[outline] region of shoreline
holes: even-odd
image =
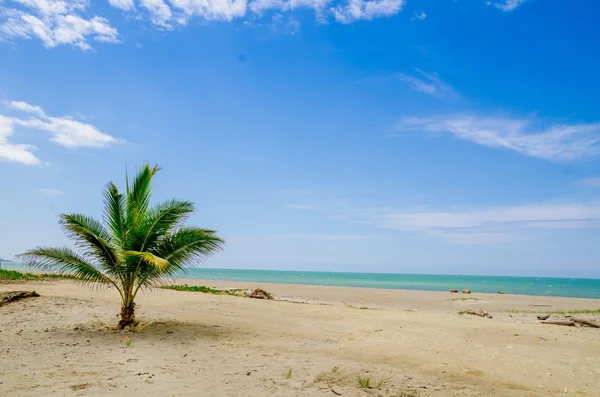
[[[434,304],[438,307],[448,309],[467,306],[476,308],[485,306],[487,310],[519,310],[535,312],[549,310],[600,310],[600,299],[592,298],[582,298],[513,294],[502,294],[480,293],[474,291],[470,294],[454,293],[439,291],[392,289],[377,288],[296,284],[288,284],[261,282],[245,282],[241,281],[174,278],[169,284],[204,286],[219,289],[251,289],[260,288],[275,295],[283,300],[300,301],[307,303],[324,304],[341,304],[346,303],[358,306],[373,306],[373,308],[405,308],[417,307],[423,304]]]
[[[454,283],[433,288],[425,288],[419,285],[408,289],[406,284],[393,287],[393,282],[383,282],[378,286],[368,285],[381,280],[352,280],[356,284],[345,284],[321,282],[315,281],[303,283],[301,279],[290,281],[272,280],[262,281],[258,275],[251,279],[243,280],[228,278],[207,278],[191,275],[189,273],[172,279],[176,279],[179,284],[195,283],[199,280],[208,284],[216,282],[221,283],[227,282],[245,284],[263,284],[286,285],[313,287],[342,288],[356,288],[372,290],[405,291],[446,292],[452,288],[457,290],[468,289],[476,293],[494,295],[508,295],[569,298],[576,299],[591,299],[600,300],[600,279],[582,278],[576,278],[522,277],[527,279],[558,280],[581,280],[591,282],[597,282],[599,286],[594,285],[589,291],[593,291],[592,296],[580,294],[584,296],[573,296],[572,290],[578,290],[572,286],[555,287],[558,292],[554,293],[535,293],[535,291],[526,291],[520,292],[510,291],[510,286],[497,285],[498,288],[490,288],[486,291],[478,291],[478,281],[466,280],[458,280]],[[37,274],[51,272],[28,268],[19,264],[9,268],[3,267],[2,270],[12,270]],[[218,277],[235,270],[230,269],[194,268],[203,271],[215,272]],[[501,279],[512,278],[518,279],[518,276],[494,276],[456,275],[456,277],[476,278],[481,277],[488,277]],[[405,276],[448,277],[454,277],[454,275],[419,275],[413,274]],[[276,271],[284,273],[314,273],[331,274],[328,272],[277,271]],[[354,274],[383,275],[378,273],[352,273]],[[251,273],[255,270],[239,270],[239,271]],[[404,275],[389,273],[393,276],[402,276]],[[339,274],[351,274],[349,273],[335,273]],[[261,269],[255,272],[263,272]],[[363,281],[363,285],[357,285]]]

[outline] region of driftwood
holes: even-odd
[[[471,291],[467,289],[463,289],[462,292],[464,294],[471,294]]]
[[[458,293],[459,291],[455,289],[452,289],[448,291],[451,293]]]
[[[33,291],[32,292],[26,291],[14,291],[12,292],[3,293],[0,297],[0,306],[2,306],[22,299],[34,297],[38,297],[40,296],[37,292]]]
[[[491,314],[487,312],[485,312],[481,310],[477,311],[473,310],[465,310],[464,313],[467,314],[474,315],[482,317],[493,318]]]
[[[596,328],[600,328],[600,325],[590,320],[584,319],[577,317],[571,317],[571,321],[590,327]]]
[[[593,321],[581,318],[575,317],[570,317],[570,320],[548,321],[541,321],[542,324],[546,324],[566,326],[575,326],[580,327],[585,326],[595,328],[600,328],[599,324]]]
[[[246,295],[250,298],[259,299],[265,299],[270,300],[274,299],[273,295],[262,289],[255,289],[255,290],[248,294]]]
[[[542,321],[546,320],[551,316],[549,315],[538,315],[537,318],[538,320],[542,320]]]
[[[575,326],[575,323],[572,321],[543,321],[540,323],[545,324],[555,325],[568,326]]]

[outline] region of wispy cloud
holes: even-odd
[[[440,79],[438,73],[428,73],[414,67],[415,74],[413,75],[402,73],[398,73],[399,78],[408,84],[414,90],[428,94],[438,98],[453,98],[458,97],[458,94],[451,86]]]
[[[419,118],[405,118],[398,125],[398,131],[417,131],[443,133],[448,133],[460,139],[468,140],[477,144],[493,148],[502,148],[512,150],[523,154],[527,156],[551,160],[571,160],[579,158],[596,156],[600,154],[600,123],[558,124],[553,124],[542,127],[540,122],[533,119],[505,118],[484,117],[458,114]]]
[[[347,4],[339,5],[331,9],[336,21],[343,23],[350,23],[359,20],[371,20],[378,17],[387,17],[392,16],[401,11],[405,4],[405,0],[348,0]]]
[[[505,12],[509,12],[514,10],[521,5],[527,1],[528,0],[502,0],[500,1],[487,1],[487,3],[486,4],[497,8]]]
[[[271,27],[280,14],[291,14],[298,10],[313,10],[317,21],[325,23],[331,20],[346,24],[361,20],[371,20],[377,18],[393,16],[401,12],[405,4],[406,0],[158,0],[108,0],[110,5],[136,20],[148,20],[160,30],[173,30],[182,27],[195,20],[206,21],[224,21],[243,20],[246,25]],[[91,49],[91,41],[118,43],[120,39],[117,29],[113,27],[108,19],[100,16],[86,17],[90,3],[86,0],[5,0],[0,11],[0,40],[29,39],[40,39],[48,48],[60,45],[72,45],[86,50]],[[277,29],[286,33],[293,33],[299,30],[298,18],[290,17],[285,30]]]
[[[598,188],[600,188],[600,177],[593,177],[589,178],[585,178],[578,181],[578,184],[585,187]]]
[[[43,162],[34,155],[35,147],[28,144],[17,144],[9,141],[17,127],[28,128],[51,133],[50,141],[69,148],[86,147],[106,147],[123,141],[98,130],[94,125],[74,120],[67,116],[59,117],[48,116],[42,108],[19,101],[8,102],[7,108],[27,113],[30,117],[19,117],[0,114],[0,160],[15,162],[27,165],[39,165]]]
[[[559,203],[545,202],[508,206],[500,206],[454,210],[423,209],[379,207],[371,207],[336,209],[332,207],[332,210],[338,218],[349,222],[365,224],[392,230],[420,233],[459,244],[494,244],[513,240],[526,231],[543,230],[565,230],[595,228],[600,228],[600,201],[590,203],[572,202],[563,202]]]
[[[49,196],[50,197],[62,195],[64,194],[64,192],[58,189],[50,188],[41,188],[43,189],[38,189],[38,192],[45,196]]]
[[[313,211],[324,212],[329,211],[325,208],[319,207],[311,205],[303,204],[296,205],[292,204],[288,204],[287,206],[286,204],[286,208],[291,209],[305,211]]]
[[[63,0],[13,0],[4,3],[4,7],[0,9],[0,41],[14,38],[27,39],[37,38],[42,41],[46,47],[50,48],[60,45],[72,45],[85,50],[91,49],[90,40],[115,43],[120,41],[117,29],[111,26],[107,19],[97,16],[88,19],[83,16],[86,12],[90,1],[82,0],[67,1]]]
[[[380,238],[379,236],[371,235],[349,234],[340,234],[336,235],[321,235],[316,238],[328,241],[347,241],[366,240],[370,240]]]
[[[424,11],[420,10],[422,11],[414,12],[412,18],[411,16],[411,21],[419,20],[421,21],[426,19],[427,18],[427,14]]]

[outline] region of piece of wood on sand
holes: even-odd
[[[33,291],[32,292],[28,291],[13,291],[0,294],[0,307],[10,303],[23,299],[35,297],[39,297],[40,296],[37,292]]]
[[[491,318],[489,319],[493,318],[491,314],[487,312],[485,312],[481,310],[477,311],[473,310],[468,309],[470,310],[464,310],[463,312],[466,314],[474,315],[482,317]]]
[[[590,327],[596,328],[600,328],[600,325],[597,323],[593,321],[585,319],[578,317],[571,317],[571,321]]]
[[[550,321],[541,321],[542,324],[558,325],[565,326],[575,326],[575,323],[572,321],[558,321],[552,320]]]

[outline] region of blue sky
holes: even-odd
[[[0,257],[10,257],[33,246],[67,244],[56,221],[61,212],[82,212],[102,217],[101,189],[110,179],[123,186],[125,172],[146,161],[162,166],[155,185],[156,201],[172,197],[195,200],[198,208],[192,224],[218,229],[227,242],[226,250],[205,263],[211,267],[427,273],[453,273],[600,277],[600,122],[599,105],[600,29],[596,26],[600,3],[581,0],[348,0],[108,0],[1,0],[0,5],[0,223]]]

